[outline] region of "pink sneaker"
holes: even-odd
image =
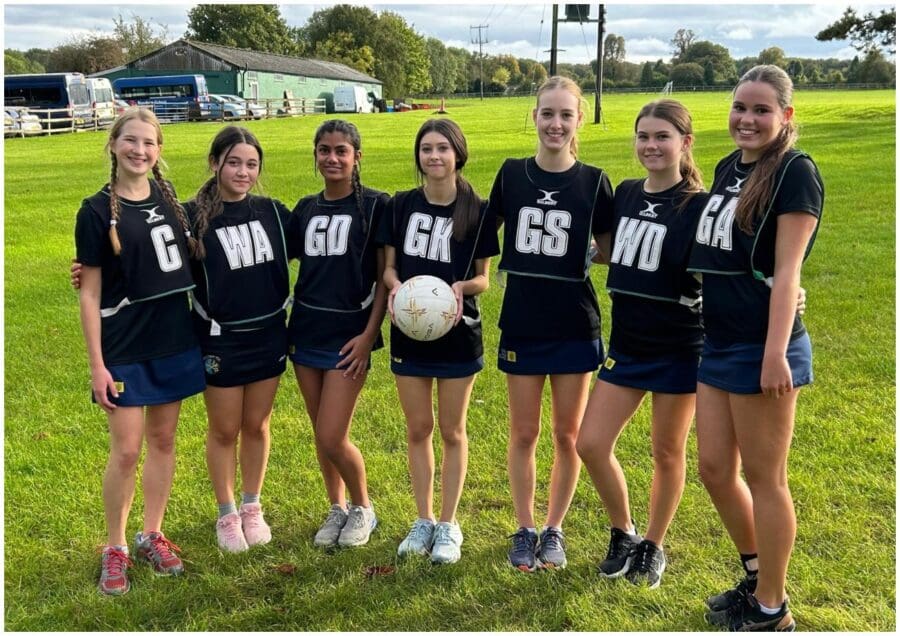
[[[219,547],[228,552],[235,553],[245,551],[249,548],[242,531],[242,518],[236,513],[230,513],[218,519],[216,526],[216,532]]]
[[[246,544],[250,546],[265,544],[271,541],[271,531],[262,514],[261,505],[257,503],[251,504],[242,504],[240,507],[240,517],[243,523],[243,533],[246,540]]]

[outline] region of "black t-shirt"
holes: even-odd
[[[499,324],[505,335],[521,338],[590,340],[600,337],[600,315],[596,294],[588,274],[590,234],[599,235],[612,229],[613,192],[607,175],[600,169],[578,162],[562,174],[541,170],[533,158],[521,160],[507,160],[495,179],[490,198],[490,208],[504,223],[503,255],[501,262],[506,262],[508,271]],[[560,267],[561,260],[566,260],[568,265]],[[555,220],[560,220],[552,227],[547,226]]]
[[[398,194],[392,199],[379,227],[378,242],[395,248],[395,267],[401,282],[418,275],[434,275],[451,285],[455,282],[475,277],[475,260],[489,258],[499,253],[495,219],[488,211],[486,202],[482,203],[477,221],[470,227],[464,240],[458,241],[452,237],[452,219],[454,204],[443,206],[429,204],[420,188]],[[445,335],[433,341],[416,341],[403,334],[395,325],[391,325],[391,357],[430,363],[471,361],[483,355],[481,314],[475,296],[464,296],[462,320]]]
[[[206,257],[201,261],[191,259],[191,268],[197,286],[194,291],[196,299],[207,315],[225,328],[242,329],[258,328],[284,321],[286,315],[284,305],[289,293],[288,259],[297,255],[298,243],[287,230],[291,218],[290,211],[279,201],[250,194],[238,202],[223,202],[223,212],[211,219],[202,239],[206,250]],[[196,213],[196,201],[190,201],[184,205],[193,226]]]
[[[388,198],[384,193],[364,187],[360,203],[355,194],[338,200],[327,201],[322,193],[302,198],[294,207],[292,231],[300,245],[300,271],[294,291],[294,302],[289,323],[292,343],[301,347],[324,350],[337,350],[365,330],[371,315],[377,285],[383,284],[378,277],[376,233]],[[377,349],[384,345],[379,332],[373,347]]]
[[[776,178],[780,184],[773,200],[770,214],[763,220],[754,221],[752,235],[745,234],[734,222],[734,212],[742,187],[756,165],[739,162],[740,153],[734,153],[719,163],[709,200],[698,225],[689,268],[703,273],[703,319],[705,335],[714,342],[724,344],[738,342],[765,343],[768,327],[770,288],[751,274],[751,253],[755,247],[756,267],[769,268],[774,261],[775,238],[778,216],[785,213],[804,212],[820,218],[824,197],[822,182],[815,164],[806,156],[796,156]],[[799,317],[795,317],[791,338],[796,339],[806,331]],[[811,247],[814,237],[806,248]]]
[[[106,366],[131,363],[174,355],[197,345],[191,323],[188,293],[179,292],[122,306],[111,315],[101,318],[101,347]],[[108,212],[106,222],[94,210],[86,200],[77,214],[75,228],[76,259],[85,266],[101,268],[101,310],[115,308],[129,294],[123,271],[121,257],[114,255],[109,236]],[[121,215],[139,215],[145,220],[146,211],[166,205],[157,189],[153,187],[150,198],[143,201],[130,201],[120,197]],[[182,267],[187,267],[187,254],[179,252]]]
[[[697,352],[702,348],[699,299],[700,283],[696,276],[686,271],[697,221],[705,200],[705,195],[696,194],[683,204],[682,182],[663,192],[649,193],[644,190],[644,179],[623,181],[615,190],[615,222],[611,240],[611,256],[606,284],[612,299],[610,345],[619,351],[633,356]]]

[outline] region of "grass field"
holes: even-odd
[[[608,631],[705,630],[702,599],[733,584],[738,574],[736,554],[697,476],[695,438],[689,441],[688,480],[682,503],[667,539],[668,567],[662,587],[653,592],[598,578],[594,567],[605,552],[609,522],[587,476],[583,473],[566,525],[570,566],[564,571],[526,576],[506,566],[507,535],[515,529],[505,470],[507,411],[505,381],[493,362],[502,289],[496,278],[484,296],[486,368],[477,379],[469,415],[470,469],[458,516],[466,536],[461,563],[444,568],[417,561],[396,563],[395,549],[415,515],[405,460],[405,429],[385,351],[378,352],[351,431],[364,456],[380,525],[368,547],[330,554],[315,549],[310,539],[327,510],[308,421],[292,373],[283,378],[275,406],[272,451],[263,500],[275,536],[271,545],[227,557],[216,548],[214,529],[216,508],[204,461],[205,414],[199,397],[185,402],[178,435],[177,472],[164,530],[182,548],[188,573],[180,579],[156,579],[144,565],[133,569],[133,591],[119,599],[102,598],[97,591],[98,547],[105,539],[100,486],[107,450],[104,415],[89,402],[89,374],[78,321],[77,296],[68,286],[68,260],[74,255],[73,222],[81,200],[108,180],[104,132],[5,141],[5,621],[8,630],[398,630],[569,630]],[[802,393],[789,472],[798,516],[797,541],[787,587],[799,630],[893,631],[895,627],[895,97],[892,91],[798,93],[795,100],[803,147],[817,160],[827,188],[823,224],[802,281],[809,293],[806,321],[814,344],[816,383]],[[468,136],[471,159],[464,173],[485,196],[504,157],[532,155],[536,141],[529,119],[530,99],[449,101],[448,110]],[[247,123],[265,148],[264,192],[289,204],[322,187],[314,172],[311,137],[324,116]],[[389,192],[414,185],[413,137],[429,110],[394,114],[352,116],[363,134],[363,182]],[[633,116],[650,95],[605,96],[604,123],[582,128],[581,159],[606,168],[614,183],[641,174],[630,148]],[[187,199],[205,179],[205,154],[219,123],[167,125],[163,153],[180,196]],[[726,131],[728,93],[678,94],[695,115],[697,161],[710,183],[715,162],[733,147]],[[638,527],[645,528],[650,471],[648,408],[644,407],[621,438],[618,454],[628,478]],[[546,420],[538,452],[538,518],[544,514],[552,446]],[[140,530],[141,494],[137,493],[128,532]],[[602,290],[605,269],[593,271],[595,285]],[[605,320],[610,305],[604,294],[601,300]]]

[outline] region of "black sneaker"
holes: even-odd
[[[508,556],[510,564],[515,568],[524,572],[534,572],[536,565],[536,560],[535,555],[538,542],[538,534],[521,526],[514,534],[509,536],[512,540],[512,547],[509,551]]]
[[[625,576],[632,584],[639,585],[645,583],[652,589],[656,589],[661,584],[661,577],[666,565],[666,560],[663,549],[659,547],[652,542],[645,539],[639,543],[633,554],[630,567]]]
[[[727,627],[729,631],[755,631],[794,632],[796,626],[787,604],[786,598],[776,614],[772,615],[767,614],[762,611],[757,600],[753,594],[748,594],[742,603],[733,607],[729,612],[729,620]]]
[[[553,569],[564,569],[567,563],[565,552],[565,543],[564,536],[561,530],[547,527],[540,535],[539,540],[539,545],[536,555],[540,563],[541,567]]]
[[[636,534],[636,539],[631,535],[617,528],[613,527],[606,557],[599,565],[598,569],[601,576],[607,578],[618,578],[627,572],[632,561],[632,554],[642,539]]]
[[[706,600],[706,604],[710,611],[706,615],[706,621],[712,625],[727,625],[728,621],[728,611],[733,608],[742,604],[747,596],[755,592],[758,577],[754,576],[745,576],[735,587],[724,592],[710,597]]]

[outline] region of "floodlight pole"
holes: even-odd
[[[558,5],[554,4],[552,6],[552,21],[551,36],[550,59],[550,67],[549,72],[550,76],[555,76],[557,73],[557,51],[558,29]]]
[[[601,111],[603,64],[603,54],[605,21],[605,5],[600,3],[598,14],[598,31],[597,54],[596,88],[595,97],[594,122],[596,124],[600,123]]]

